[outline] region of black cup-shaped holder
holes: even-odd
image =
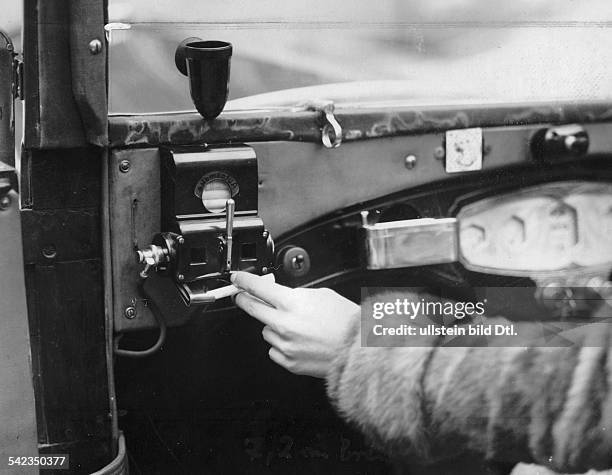
[[[226,103],[228,95],[230,72],[230,64],[232,52],[232,44],[221,41],[205,41],[199,38],[187,38],[178,47],[175,54],[175,63],[180,72],[189,78],[190,86],[190,93],[195,106],[199,113],[207,120],[211,120],[217,117],[222,111]]]

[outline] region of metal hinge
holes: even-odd
[[[14,54],[13,65],[13,72],[12,91],[14,99],[19,99],[23,100],[24,96],[23,77],[24,66],[23,61],[17,58],[17,54]]]

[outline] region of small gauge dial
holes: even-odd
[[[501,242],[505,249],[511,252],[516,252],[526,241],[526,229],[524,220],[516,216],[512,216],[502,225]]]
[[[232,196],[230,188],[227,182],[221,179],[213,179],[204,184],[201,197],[204,206],[210,213],[220,213],[224,211],[226,203]]]
[[[578,243],[578,226],[576,210],[569,206],[563,203],[559,203],[554,205],[549,211],[546,217],[549,236],[549,242],[551,247],[559,251],[565,251]]]
[[[222,171],[214,171],[203,176],[196,185],[194,191],[195,196],[200,198],[207,211],[211,213],[221,213],[225,211],[225,207],[227,200],[236,196],[239,192],[239,187],[237,181],[230,175]]]

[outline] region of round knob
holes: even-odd
[[[294,278],[305,276],[310,271],[311,265],[310,257],[307,251],[300,247],[290,246],[281,250],[279,260],[282,264],[282,271],[286,274]]]
[[[569,124],[542,130],[534,135],[532,142],[532,151],[535,157],[542,160],[555,160],[563,158],[578,157],[586,155],[589,148],[589,137],[587,132],[581,125],[573,124]]]

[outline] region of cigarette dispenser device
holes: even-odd
[[[153,237],[152,244],[137,251],[138,260],[144,266],[140,276],[146,279],[152,270],[173,280],[184,303],[188,306],[211,303],[216,299],[209,291],[229,284],[229,272],[241,270],[263,275],[271,271],[274,255],[273,241],[258,214],[258,180],[257,159],[253,149],[245,145],[221,146],[209,146],[205,145],[163,149],[161,153],[161,181],[162,231]]]

